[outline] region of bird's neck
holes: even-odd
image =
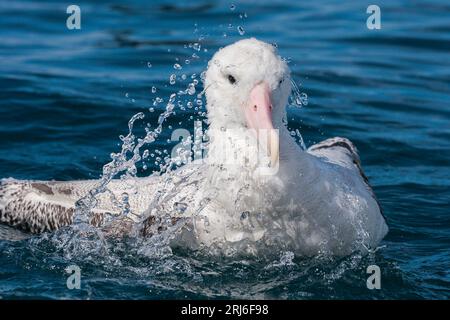
[[[277,176],[280,168],[284,169],[292,164],[300,168],[309,166],[307,153],[300,148],[291,136],[286,127],[282,125],[277,130],[279,141],[279,162],[275,167],[271,164],[269,156],[265,147],[266,143],[261,143],[261,137],[267,136],[268,132],[251,130],[241,126],[230,126],[226,128],[216,125],[211,125],[208,131],[209,142],[206,161],[215,168],[219,168],[228,170],[227,176],[231,172],[241,175],[247,171],[253,174],[260,173],[264,175],[272,175]]]
[[[256,158],[253,152],[258,153],[258,139],[250,134],[246,134],[247,140],[242,137],[247,133],[245,128],[228,131],[209,127],[209,133],[210,141],[207,155],[205,159],[207,164],[204,171],[207,193],[213,195],[214,203],[221,206],[228,214],[248,210],[259,211],[261,212],[278,204],[282,204],[289,200],[293,193],[297,196],[298,190],[306,190],[308,185],[312,181],[311,177],[316,171],[308,153],[302,150],[295,142],[286,128],[280,128],[279,132],[280,144],[280,153],[279,162],[276,167],[267,166],[264,162],[251,162]],[[231,143],[234,139],[238,143]]]

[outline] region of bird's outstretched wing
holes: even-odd
[[[39,233],[58,229],[73,222],[76,201],[85,196],[91,190],[97,186],[98,181],[92,180],[60,182],[56,181],[23,181],[12,179],[2,179],[0,185],[0,222],[31,233]],[[100,223],[104,213],[108,212],[114,214],[119,213],[121,209],[117,201],[124,194],[130,193],[128,202],[131,211],[137,214],[143,212],[148,204],[148,198],[152,196],[152,187],[157,182],[145,177],[138,185],[131,195],[129,183],[119,180],[113,180],[108,186],[109,191],[98,196],[98,203],[93,212],[91,223],[95,225]]]

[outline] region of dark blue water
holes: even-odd
[[[381,30],[368,30],[366,25],[368,1],[235,1],[236,8],[231,10],[229,1],[187,1],[180,5],[175,1],[134,1],[123,3],[77,1],[82,13],[82,30],[66,29],[66,4],[50,1],[0,1],[0,176],[24,179],[64,180],[98,178],[111,153],[119,150],[119,135],[127,133],[127,121],[137,112],[145,112],[147,122],[155,123],[164,105],[158,105],[153,113],[147,111],[156,95],[166,99],[170,93],[184,88],[188,82],[180,80],[172,87],[168,81],[170,74],[200,73],[213,53],[219,48],[241,38],[253,36],[277,44],[281,55],[289,59],[294,78],[308,95],[310,103],[302,109],[289,108],[289,127],[300,129],[307,145],[335,135],[347,137],[357,145],[366,172],[382,205],[391,230],[377,252],[364,257],[357,255],[341,259],[289,257],[280,253],[280,261],[213,261],[184,252],[176,252],[156,258],[143,252],[133,240],[103,244],[100,251],[89,246],[68,247],[57,237],[46,235],[22,241],[0,240],[0,298],[127,298],[150,299],[179,298],[260,298],[293,299],[341,298],[358,299],[448,299],[450,295],[450,54],[450,4],[446,1],[376,1],[381,9],[382,26]],[[67,290],[65,267],[76,263],[82,270],[82,290]],[[173,129],[181,126],[191,130],[198,112],[188,109],[168,119]],[[366,286],[366,267],[376,263],[382,270],[381,290],[368,290]],[[167,126],[154,148],[164,147],[172,131]],[[149,174],[157,168],[150,163],[147,170],[140,168],[139,175]],[[188,44],[197,42],[202,46],[200,51],[190,48]],[[172,68],[176,61],[184,67],[180,72]],[[246,34],[239,35],[237,26],[242,26]],[[151,91],[152,85],[158,89],[154,95]],[[191,58],[196,51],[200,58]]]

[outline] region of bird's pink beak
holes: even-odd
[[[259,140],[263,134],[268,135],[267,144],[267,151],[271,160],[271,165],[274,166],[278,162],[279,150],[279,138],[277,132],[274,128],[272,118],[272,109],[273,109],[270,92],[270,88],[266,82],[261,82],[254,87],[251,91],[249,101],[245,109],[245,115],[248,128],[256,130]]]

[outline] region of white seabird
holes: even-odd
[[[289,96],[292,90],[288,65],[278,55],[274,46],[252,38],[239,41],[218,51],[209,62],[204,84],[207,101],[209,148],[206,159],[188,164],[170,173],[170,177],[155,175],[134,180],[136,192],[129,194],[130,212],[142,218],[142,234],[150,236],[161,230],[162,217],[169,217],[174,225],[181,218],[187,218],[187,222],[173,240],[171,245],[207,250],[213,253],[233,253],[256,254],[288,249],[298,255],[313,255],[326,252],[335,255],[345,255],[354,251],[375,248],[387,233],[388,228],[380,207],[363,171],[356,148],[348,139],[338,137],[325,140],[304,150],[299,147],[283,123]],[[96,180],[59,182],[3,179],[0,188],[0,222],[33,233],[51,231],[72,223],[76,202],[96,186]],[[129,189],[128,183],[114,179],[108,186],[110,193],[101,194],[91,220],[93,225],[100,225],[105,212],[116,213],[120,211],[111,199],[111,194],[118,197]],[[129,231],[129,221],[110,231],[118,233]],[[154,208],[156,193],[163,201]]]

